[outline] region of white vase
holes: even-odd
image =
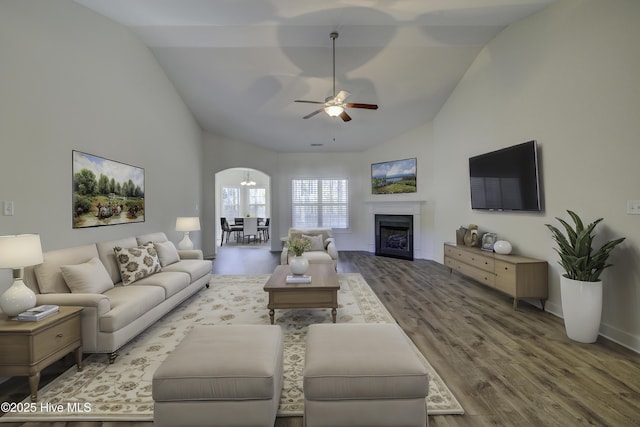
[[[596,341],[598,337],[602,311],[603,287],[603,281],[593,282],[587,282],[574,280],[561,276],[561,297],[563,314],[566,332],[568,337],[573,340],[584,343],[592,343]]]
[[[494,249],[495,253],[505,255],[510,254],[512,250],[512,245],[507,241],[503,240],[499,240],[494,243]]]
[[[295,256],[290,259],[289,263],[291,270],[294,275],[304,275],[309,267],[309,263],[307,258],[301,255],[302,256]]]
[[[0,297],[0,307],[5,314],[11,317],[16,315],[26,310],[34,307],[36,303],[36,297],[34,292],[25,285],[22,279],[16,279],[13,283]]]

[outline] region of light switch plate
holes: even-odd
[[[14,215],[14,205],[13,201],[4,201],[3,206],[3,214],[6,216],[10,216]]]
[[[627,214],[640,214],[640,200],[627,200]]]

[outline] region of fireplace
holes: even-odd
[[[413,225],[413,215],[401,215],[375,214],[375,255],[414,260]]]

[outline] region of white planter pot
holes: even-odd
[[[574,280],[561,276],[561,296],[563,313],[566,332],[569,338],[576,341],[586,343],[592,343],[596,341],[598,336],[601,319],[602,309],[603,287],[602,281],[596,282],[586,282]]]
[[[294,275],[304,275],[309,267],[309,263],[307,258],[303,256],[295,256],[290,259],[289,263],[291,270]]]

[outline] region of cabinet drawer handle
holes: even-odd
[[[60,333],[56,335],[56,338],[61,338],[65,335],[62,333]]]

